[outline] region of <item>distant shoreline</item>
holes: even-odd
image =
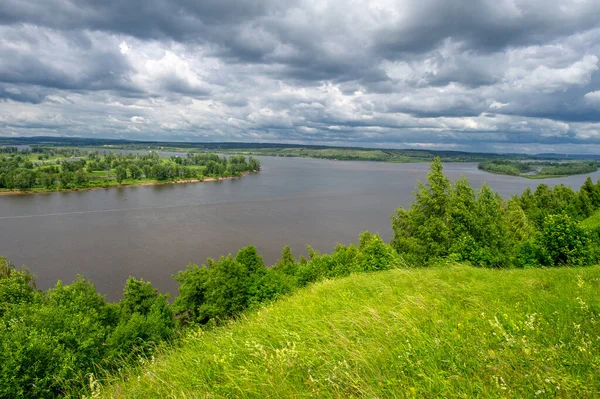
[[[50,190],[44,189],[20,190],[4,190],[0,191],[0,196],[17,195],[49,194],[53,193],[86,191],[99,190],[105,190],[115,188],[122,188],[144,186],[154,186],[175,184],[196,183],[219,181],[240,178],[248,175],[251,173],[258,173],[258,170],[250,172],[250,171],[243,172],[238,176],[231,176],[216,178],[211,177],[200,180],[201,179],[184,179],[172,181],[151,181],[129,184],[113,185],[105,187],[79,187],[71,189],[62,189]]]

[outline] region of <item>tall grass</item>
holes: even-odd
[[[582,227],[591,230],[596,229],[600,229],[600,210],[598,210],[589,217],[582,221],[581,224]]]
[[[315,284],[226,326],[192,330],[178,345],[104,383],[95,393],[102,396],[122,398],[259,397],[531,397],[594,397],[600,395],[600,267],[514,270],[492,270],[461,266],[445,268],[399,270],[357,275]]]

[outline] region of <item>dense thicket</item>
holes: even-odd
[[[164,295],[160,295],[148,282],[131,278],[125,283],[124,298],[120,303],[109,303],[97,292],[92,284],[80,277],[70,285],[64,285],[59,281],[54,288],[44,291],[36,290],[33,277],[26,269],[17,269],[4,258],[0,257],[0,351],[2,358],[0,365],[0,398],[30,397],[34,398],[55,397],[66,389],[82,387],[86,382],[87,374],[101,369],[111,370],[124,359],[146,353],[157,343],[165,340],[172,336],[175,327],[172,311]]]
[[[514,196],[506,201],[484,184],[478,191],[473,190],[464,177],[453,184],[444,176],[441,162],[437,158],[432,165],[427,184],[419,183],[415,196],[415,201],[409,209],[399,208],[392,218],[394,234],[392,246],[410,265],[423,265],[439,259],[448,258],[459,261],[467,261],[475,265],[488,267],[582,265],[597,261],[597,244],[589,238],[596,233],[580,228],[578,223],[600,208],[600,182],[594,184],[589,177],[578,192],[561,184],[553,188],[541,183],[533,192],[528,188],[521,196]]]
[[[71,392],[85,392],[89,376],[113,371],[137,356],[149,354],[156,344],[173,338],[177,331],[190,324],[218,323],[287,294],[314,281],[394,268],[460,261],[486,267],[585,265],[598,261],[600,225],[579,223],[600,207],[600,181],[595,184],[589,178],[578,192],[562,185],[551,188],[543,184],[518,196],[505,200],[487,186],[475,191],[463,177],[453,184],[444,176],[441,162],[437,158],[433,163],[426,184],[418,183],[414,203],[407,209],[399,208],[392,219],[394,237],[389,245],[376,234],[362,232],[356,245],[337,245],[330,254],[323,254],[308,247],[308,258],[296,258],[289,247],[284,247],[280,258],[273,267],[267,267],[253,245],[216,260],[210,259],[203,265],[190,264],[173,278],[179,283],[179,292],[172,305],[148,282],[131,278],[126,281],[122,301],[110,303],[97,293],[93,285],[80,277],[69,286],[59,282],[54,288],[44,291],[37,290],[30,272],[16,268],[5,259],[0,257],[0,365],[0,398],[27,397],[52,397]],[[193,155],[173,163],[206,165],[218,162],[213,156]],[[242,163],[242,158],[234,159],[230,164]]]
[[[120,184],[129,179],[131,184],[143,178],[161,181],[169,181],[187,179],[197,179],[239,176],[243,173],[260,170],[260,161],[251,157],[235,156],[227,157],[210,154],[189,153],[186,157],[173,156],[169,159],[161,158],[155,151],[148,154],[129,154],[90,152],[77,149],[35,148],[31,150],[15,151],[8,147],[5,152],[0,154],[0,189],[11,189],[28,190],[33,188],[50,190],[57,189],[83,188],[109,185],[114,182]]]

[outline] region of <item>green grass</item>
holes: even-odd
[[[226,326],[206,329],[194,328],[176,347],[166,348],[155,358],[144,360],[141,366],[124,372],[113,381],[107,381],[98,393],[106,397],[126,398],[267,397],[287,398],[298,397],[491,397],[599,397],[600,387],[600,267],[512,270],[492,270],[461,266],[444,268],[397,270],[366,274],[315,284]]]
[[[598,210],[591,216],[581,222],[581,226],[587,229],[600,229],[600,210]]]

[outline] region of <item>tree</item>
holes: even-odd
[[[600,208],[600,185],[594,185],[592,181],[591,177],[588,177],[581,188],[580,193],[586,193],[594,209]]]
[[[55,177],[55,175],[50,172],[40,172],[40,176],[39,180],[41,185],[48,189],[54,187]]]
[[[141,179],[142,174],[142,170],[137,166],[136,165],[132,165],[129,169],[130,170],[131,178],[134,179]]]
[[[205,289],[205,303],[200,306],[199,312],[201,320],[229,317],[239,313],[247,307],[248,299],[247,290],[249,283],[246,269],[241,265],[230,255],[226,257],[222,257],[216,262],[210,264],[208,275],[204,285]]]
[[[79,168],[75,174],[75,180],[78,185],[81,185],[89,180],[88,177],[83,168]]]
[[[262,272],[266,269],[264,263],[262,256],[259,255],[255,246],[251,245],[239,250],[236,255],[235,260],[247,269],[248,276],[249,275]]]
[[[146,316],[149,312],[153,304],[159,296],[158,290],[153,287],[151,283],[142,279],[136,279],[133,277],[129,277],[126,282],[123,294],[123,299],[120,303],[123,309],[125,309],[128,314],[139,313]]]
[[[285,245],[282,250],[281,258],[277,262],[276,266],[274,268],[288,275],[295,275],[297,270],[297,265],[293,256],[291,249],[288,245]]]
[[[121,165],[118,165],[115,171],[117,183],[120,184],[127,178],[127,171],[125,167]]]
[[[407,254],[409,262],[422,263],[429,259],[446,256],[449,250],[451,234],[450,227],[450,207],[451,203],[450,182],[443,174],[443,168],[440,158],[436,157],[432,163],[428,177],[427,186],[419,181],[415,195],[416,202],[412,204],[409,210],[400,207],[392,218],[392,225],[394,232],[394,237],[392,241],[392,246],[400,255]]]

